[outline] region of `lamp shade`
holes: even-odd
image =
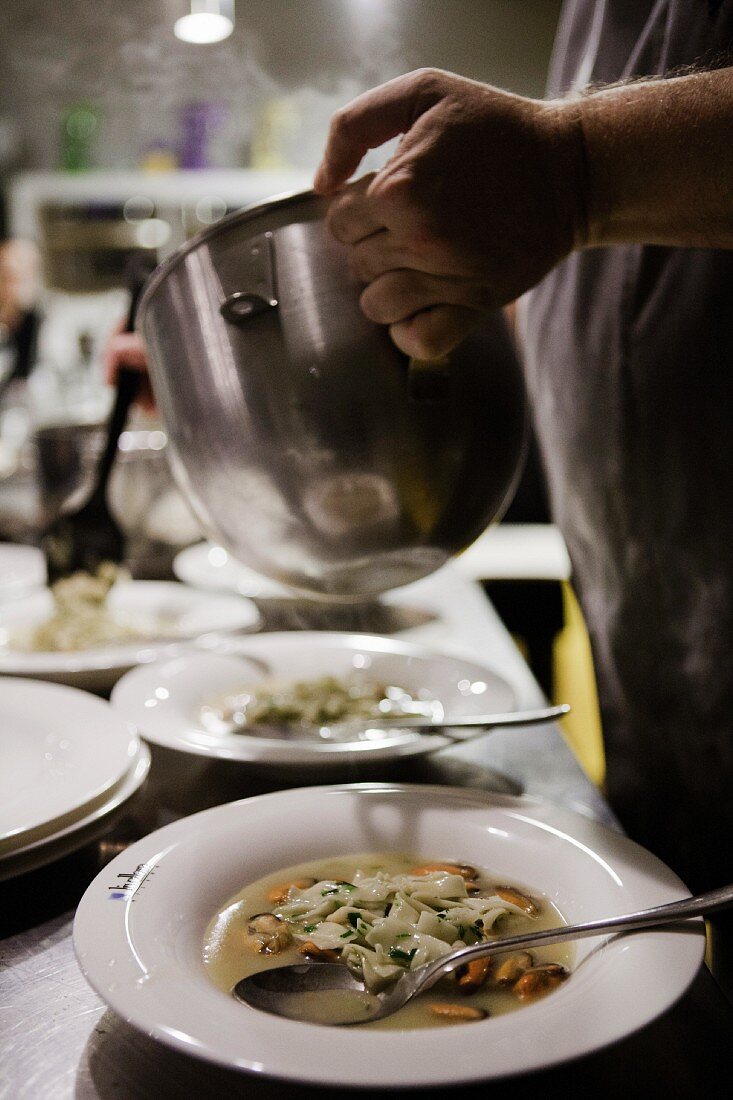
[[[191,0],[189,11],[174,22],[174,34],[182,41],[198,44],[206,44],[218,42],[226,38],[232,33],[234,25],[234,0]]]

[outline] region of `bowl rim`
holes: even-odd
[[[135,329],[142,335],[144,319],[151,299],[167,276],[183,262],[188,255],[207,242],[236,225],[247,223],[262,215],[302,203],[313,205],[316,218],[325,211],[330,201],[326,198],[319,196],[311,189],[291,191],[276,194],[265,200],[256,201],[230,213],[212,225],[204,228],[187,240],[156,266],[145,282],[136,313]]]

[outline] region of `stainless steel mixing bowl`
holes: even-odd
[[[148,348],[153,386],[167,430],[173,471],[206,532],[240,560],[267,575],[308,593],[334,599],[364,599],[427,575],[473,541],[506,508],[519,474],[526,436],[526,405],[520,369],[502,316],[497,313],[442,364],[413,364],[393,346],[386,329],[368,322],[359,308],[360,286],[349,271],[344,248],[333,239],[323,223],[328,200],[304,193],[279,198],[233,214],[191,240],[153,272],[140,303],[137,324]]]

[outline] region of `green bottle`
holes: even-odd
[[[83,171],[93,167],[92,149],[94,140],[100,124],[101,118],[99,110],[88,104],[76,104],[68,109],[63,116],[61,136],[61,168],[68,171]]]

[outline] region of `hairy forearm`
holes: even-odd
[[[578,214],[586,247],[632,242],[693,247],[733,248],[733,67],[669,79],[635,83],[602,91],[559,105],[559,109],[583,149],[585,192]]]

